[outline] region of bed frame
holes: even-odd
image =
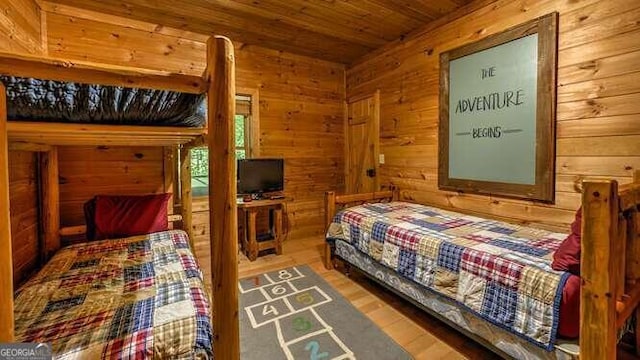
[[[182,227],[188,234],[193,249],[192,205],[190,174],[190,150],[194,147],[208,144],[211,180],[209,187],[211,261],[212,265],[213,328],[216,359],[239,359],[238,289],[238,267],[234,133],[235,95],[235,62],[233,45],[226,37],[213,36],[207,42],[206,69],[201,77],[166,73],[143,69],[108,66],[100,64],[0,53],[0,74],[25,77],[106,85],[158,89],[207,95],[207,126],[201,129],[142,126],[59,124],[49,123],[8,122],[5,89],[0,83],[0,309],[0,342],[14,342],[12,245],[9,206],[8,149],[39,152],[39,167],[41,174],[41,200],[40,219],[44,228],[40,246],[41,259],[46,260],[61,247],[60,236],[80,235],[87,229],[83,226],[60,228],[60,215],[57,147],[65,145],[165,146],[166,158],[174,162],[179,149],[181,160],[181,176],[172,179],[175,198],[180,195],[179,212],[169,216],[169,220]]]
[[[581,278],[580,339],[580,360],[591,360],[616,359],[618,332],[634,313],[640,317],[640,203],[640,171],[636,171],[633,183],[619,186],[616,180],[585,180],[582,184],[582,209]],[[325,195],[325,223],[328,228],[337,209],[369,202],[391,201],[399,198],[398,189],[370,193],[339,195],[329,192]],[[331,245],[326,242],[324,261],[326,269],[334,269],[334,260]],[[640,321],[637,321],[635,327],[636,352],[640,355]]]

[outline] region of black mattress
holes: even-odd
[[[172,91],[87,84],[7,76],[0,75],[0,80],[6,87],[8,119],[16,121],[31,121],[75,123],[163,126],[204,127],[206,119],[205,94],[189,94]]]

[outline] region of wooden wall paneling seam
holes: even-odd
[[[372,138],[374,139],[372,153],[373,151],[373,168],[375,172],[374,177],[374,191],[380,191],[380,177],[379,173],[380,161],[379,163],[380,155],[380,90],[376,89],[374,93],[373,100],[373,123],[369,131],[373,131]]]
[[[9,185],[8,142],[7,131],[6,127],[7,121],[6,92],[4,86],[0,83],[0,259],[0,310],[3,314],[0,317],[0,342],[14,342],[14,326],[13,301],[14,291],[13,283],[11,227],[10,210]]]
[[[234,175],[236,169],[235,146],[235,69],[234,50],[230,40],[220,37],[211,37],[207,44],[207,74],[205,80],[209,82],[207,101],[209,134],[209,177],[210,241],[211,268],[212,268],[214,344],[216,355],[223,359],[240,359],[238,311],[238,265],[236,186]]]

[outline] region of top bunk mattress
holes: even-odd
[[[84,358],[91,359],[134,358],[195,358],[204,359],[213,357],[210,311],[201,273],[189,248],[187,234],[182,231],[173,230],[122,239],[106,240],[77,244],[61,249],[40,272],[17,291],[14,308],[15,314],[15,334],[17,342],[51,342],[54,358]]]
[[[557,336],[563,292],[571,274],[552,270],[551,265],[553,253],[567,235],[472,216],[417,204],[398,202],[367,204],[351,207],[336,214],[328,230],[327,238],[345,241],[374,260],[395,271],[400,275],[459,303],[478,316],[547,350],[552,350]],[[572,285],[578,285],[573,291],[573,301],[579,301],[579,282],[571,281]],[[570,307],[576,308],[577,303]]]
[[[172,91],[88,84],[8,76],[0,75],[0,80],[6,88],[8,119],[14,121],[31,121],[120,125],[176,126],[183,127],[204,127],[206,121],[205,94],[189,94]]]

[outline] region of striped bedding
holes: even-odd
[[[395,271],[400,275],[455,301],[478,316],[547,350],[552,350],[556,339],[560,305],[563,287],[569,274],[552,270],[550,266],[552,255],[567,235],[469,216],[422,205],[399,202],[367,204],[346,209],[336,214],[327,234],[327,239],[343,240],[381,264]]]
[[[144,358],[205,359],[213,357],[209,303],[204,289],[202,275],[189,248],[187,235],[183,231],[173,230],[153,234],[113,240],[105,240],[73,245],[60,250],[41,271],[18,290],[15,300],[15,316],[16,342],[51,342],[54,356],[61,359],[81,358],[94,359],[137,359]]]

